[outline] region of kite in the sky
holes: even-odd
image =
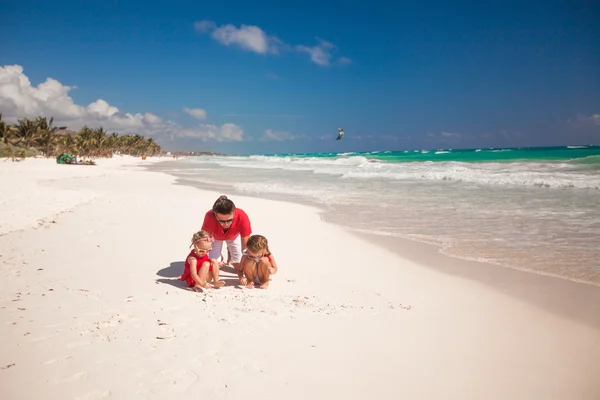
[[[344,136],[344,132],[342,128],[337,128],[337,129],[339,133],[337,138],[336,139],[336,140],[340,140]]]

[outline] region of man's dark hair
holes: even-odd
[[[213,206],[213,213],[216,214],[229,214],[235,211],[236,208],[234,203],[224,195],[221,195],[215,202]]]

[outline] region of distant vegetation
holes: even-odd
[[[70,131],[63,127],[54,127],[54,118],[39,117],[35,119],[21,118],[17,124],[9,124],[3,121],[0,112],[0,157],[8,157],[19,158],[41,154],[47,157],[53,157],[63,153],[67,153],[78,156],[91,158],[104,157],[110,157],[114,154],[123,154],[135,156],[154,156],[162,153],[161,147],[151,138],[145,138],[140,134],[124,135],[117,133],[109,133],[100,127],[95,129],[85,126],[77,131]]]

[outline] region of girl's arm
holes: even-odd
[[[271,254],[270,253],[271,265],[271,274],[276,274],[278,270],[278,267],[275,259],[273,255]]]

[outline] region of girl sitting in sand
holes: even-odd
[[[206,231],[202,230],[193,235],[192,240],[192,250],[186,258],[184,272],[180,279],[185,281],[189,287],[196,289],[208,288],[212,287],[219,288],[223,286],[225,282],[219,280],[219,264],[214,260],[210,260],[208,254],[212,248],[212,244],[214,240],[211,234]],[[213,286],[210,285],[209,281],[213,281]]]
[[[247,280],[246,288],[253,288],[255,283],[259,284],[261,289],[267,289],[270,281],[270,276],[276,273],[278,269],[275,259],[269,249],[267,239],[261,235],[253,235],[248,238],[246,247],[241,262],[241,266],[244,274]]]

